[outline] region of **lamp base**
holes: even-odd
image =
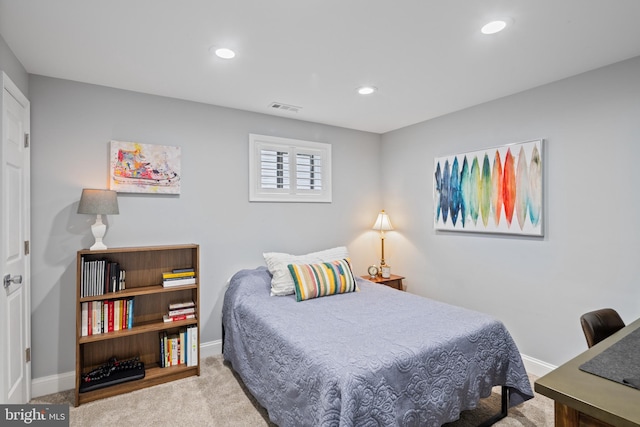
[[[106,245],[103,244],[105,243],[100,242],[96,242],[88,249],[93,250],[103,250],[108,249]]]
[[[98,213],[95,223],[91,227],[92,233],[95,239],[95,243],[90,248],[90,250],[104,250],[108,248],[103,242],[103,238],[106,232],[106,225],[102,221],[101,215]]]

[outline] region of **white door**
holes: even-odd
[[[2,285],[0,292],[0,379],[0,403],[23,404],[31,399],[30,329],[30,261],[29,250],[30,228],[30,154],[29,143],[30,121],[30,106],[29,102],[3,71],[2,76],[2,120],[1,124],[2,144],[0,152],[0,278]]]

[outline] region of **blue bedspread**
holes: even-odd
[[[505,326],[499,321],[485,314],[431,300],[358,279],[360,291],[297,302],[294,295],[273,297],[269,293],[271,276],[265,267],[243,271],[234,274],[224,298],[223,323],[225,329],[224,356],[262,406],[267,409],[271,420],[280,426],[438,426],[457,419],[461,411],[475,408],[480,398],[489,396],[494,385],[508,385],[512,406],[531,398],[533,394],[518,350]]]

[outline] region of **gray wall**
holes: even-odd
[[[640,207],[637,166],[640,155],[640,61],[639,57],[383,135],[382,155],[384,160],[383,193],[385,204],[397,230],[388,234],[386,248],[390,263],[405,276],[410,292],[491,313],[505,322],[523,354],[558,366],[587,348],[578,320],[583,312],[607,306],[616,308],[627,323],[640,316],[640,228],[636,222]],[[471,151],[544,137],[545,238],[529,238],[433,231],[433,157]]]
[[[26,97],[29,97],[28,86],[28,74],[23,66],[9,47],[2,36],[0,34],[0,71],[4,71],[12,81],[21,91]]]
[[[202,343],[221,339],[221,308],[225,282],[236,270],[263,265],[262,251],[303,253],[340,245],[348,245],[357,274],[364,274],[373,257],[377,236],[370,228],[380,207],[379,135],[282,118],[39,76],[31,75],[29,80],[32,108],[32,318],[33,378],[72,371],[74,367],[75,265],[76,251],[93,243],[89,228],[96,218],[75,213],[82,188],[106,188],[108,176],[108,143],[111,139],[182,146],[182,193],[178,196],[119,194],[120,215],[107,216],[108,230],[104,241],[109,247],[188,243],[201,244],[201,307]],[[278,203],[248,203],[248,136],[254,133],[332,143],[333,204]]]

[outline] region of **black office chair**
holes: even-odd
[[[616,311],[610,308],[605,308],[583,314],[580,318],[581,325],[589,348],[590,348],[626,326],[624,322]]]

